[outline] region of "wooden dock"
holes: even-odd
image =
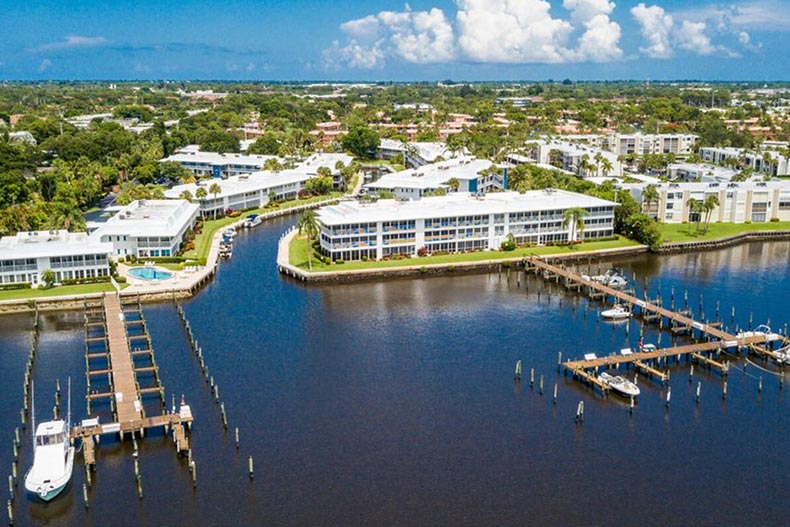
[[[178,453],[189,452],[190,447],[186,432],[191,426],[193,419],[189,406],[182,404],[179,410],[165,411],[164,389],[159,378],[159,372],[139,302],[123,304],[118,294],[105,294],[100,304],[85,305],[86,376],[88,387],[87,402],[90,415],[92,401],[108,400],[114,417],[114,422],[100,424],[98,419],[87,419],[71,429],[71,438],[82,438],[83,456],[86,467],[94,467],[96,458],[96,449],[99,437],[108,434],[117,435],[122,441],[125,435],[144,437],[146,430],[161,427],[165,432],[171,434]],[[161,402],[162,411],[160,415],[147,416],[143,404],[143,397],[152,394],[158,396]],[[96,390],[91,387],[92,378],[100,380],[106,376],[108,389]],[[149,378],[153,375],[153,386],[142,386],[138,374]],[[130,328],[134,328],[135,334],[129,334]],[[134,363],[141,360],[149,364]]]
[[[675,311],[662,307],[660,303],[639,299],[629,292],[618,290],[587,278],[558,266],[553,265],[534,255],[525,260],[525,268],[541,271],[545,279],[563,280],[566,288],[582,291],[586,289],[589,297],[605,299],[610,296],[617,302],[627,305],[633,311],[637,307],[645,322],[668,320],[668,328],[674,333],[684,333],[692,337],[694,330],[707,341],[647,351],[633,351],[601,357],[568,361],[562,364],[566,372],[571,372],[573,376],[600,388],[605,392],[607,387],[601,383],[594,374],[598,369],[617,367],[622,364],[639,369],[663,382],[668,381],[668,374],[655,367],[685,357],[718,369],[724,376],[729,371],[729,363],[715,360],[711,355],[718,356],[722,351],[747,349],[766,358],[777,358],[770,345],[777,341],[787,345],[788,341],[783,335],[756,335],[739,337],[722,330],[720,322],[704,323],[693,319],[689,310]]]

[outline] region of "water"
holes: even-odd
[[[137,267],[129,270],[129,274],[134,277],[146,280],[160,280],[172,278],[173,273],[158,268],[148,267]]]
[[[213,284],[184,305],[227,409],[231,430],[223,432],[218,404],[214,402],[171,304],[144,307],[168,398],[185,394],[197,418],[191,438],[197,464],[198,486],[193,492],[185,460],[177,458],[169,440],[156,431],[140,442],[144,498],[137,500],[130,442],[103,441],[86,512],[80,491],[85,480],[80,457],[67,494],[47,505],[24,495],[15,502],[17,525],[380,525],[600,525],[618,523],[649,525],[786,525],[789,461],[784,452],[790,422],[787,399],[774,376],[752,367],[730,373],[727,401],[722,400],[720,374],[696,368],[694,384],[688,382],[688,365],[672,366],[672,408],[665,410],[666,388],[640,377],[641,396],[632,416],[624,399],[604,399],[556,371],[557,352],[570,359],[591,351],[602,355],[638,343],[638,327],[596,321],[597,305],[531,277],[517,285],[517,273],[440,278],[307,288],[277,275],[274,265],[277,237],[295,220],[286,218],[237,235],[233,259],[222,263]],[[701,293],[706,318],[713,319],[717,299],[724,324],[747,326],[750,312],[756,325],[770,319],[775,330],[788,321],[785,298],[790,294],[790,243],[749,244],[718,252],[657,258],[650,256],[622,264],[628,272],[647,279],[651,298],[660,287],[666,305],[674,285],[676,307],[683,306],[684,290],[696,315]],[[35,373],[39,417],[52,411],[55,379],[72,376],[75,418],[85,417],[84,345],[81,313],[45,314]],[[0,466],[10,473],[12,429],[17,426],[31,317],[18,315],[0,317],[0,365],[2,432]],[[512,371],[518,358],[524,361],[524,382],[515,386]],[[32,452],[27,436],[21,454],[22,472],[30,465]],[[585,423],[574,425],[577,402],[585,401]],[[247,456],[255,456],[255,481],[247,477]],[[693,402],[697,381],[702,381],[702,403]],[[234,449],[234,426],[240,427],[240,450]],[[655,328],[649,328],[644,341],[658,342]],[[556,406],[551,402],[555,381],[560,392]],[[529,369],[535,368],[535,388],[529,388]],[[545,395],[537,393],[540,375],[544,376]],[[757,394],[757,375],[763,375],[763,393]],[[738,305],[733,324],[730,306]],[[672,341],[666,332],[660,344]]]

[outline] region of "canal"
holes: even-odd
[[[508,273],[310,287],[279,277],[274,264],[279,236],[295,219],[275,220],[237,237],[233,260],[222,263],[214,281],[184,306],[227,410],[230,429],[224,432],[219,407],[212,397],[172,303],[144,307],[168,400],[184,394],[197,420],[191,437],[197,468],[197,488],[193,490],[185,459],[178,459],[169,440],[158,431],[139,442],[144,499],[137,499],[131,442],[103,441],[86,509],[81,495],[85,476],[78,454],[72,483],[63,496],[46,505],[25,494],[20,483],[14,508],[17,525],[448,525],[604,525],[616,523],[647,525],[787,525],[790,461],[783,451],[790,425],[790,401],[773,373],[739,362],[729,377],[727,399],[722,398],[722,376],[697,368],[692,384],[687,364],[671,366],[671,408],[665,408],[666,388],[641,376],[642,393],[632,415],[625,400],[601,396],[557,372],[557,353],[568,359],[592,352],[602,356],[639,342],[639,323],[611,324],[599,320],[600,305],[537,279]],[[716,252],[662,257],[646,256],[616,263],[654,298],[659,290],[667,306],[674,289],[675,306],[683,305],[713,320],[718,302],[721,319],[729,326],[767,323],[779,331],[788,321],[790,243],[748,244]],[[34,371],[38,419],[51,415],[56,381],[72,377],[74,419],[85,418],[85,365],[81,312],[45,313]],[[13,430],[19,425],[23,378],[31,334],[31,315],[0,316],[0,461],[4,482],[11,471]],[[669,346],[672,335],[647,327],[643,340]],[[20,478],[33,460],[28,434],[20,453]],[[524,381],[515,385],[512,372],[517,360],[523,360]],[[585,401],[584,424],[573,422],[578,402]],[[253,481],[247,475],[247,461],[251,454],[256,465]],[[696,382],[702,382],[700,403],[695,402]],[[234,426],[241,430],[238,451],[233,436]],[[528,386],[532,368],[537,383]],[[538,393],[541,375],[546,391]]]

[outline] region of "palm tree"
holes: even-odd
[[[85,219],[76,203],[72,201],[56,201],[48,222],[49,227],[53,229],[62,229],[80,231],[84,230],[85,224]]]
[[[178,179],[181,184],[188,184],[195,183],[196,181],[196,176],[192,173],[186,173]]]
[[[312,271],[312,252],[311,239],[317,237],[319,231],[318,222],[314,211],[308,208],[302,215],[297,225],[299,234],[305,233],[306,237],[307,252],[308,258],[308,269]]]
[[[183,190],[179,196],[179,199],[185,200],[191,203],[193,201],[193,197],[192,193],[188,190]]]
[[[646,213],[650,214],[651,206],[654,203],[658,203],[660,198],[659,194],[655,186],[651,184],[646,186],[642,194],[643,204],[646,205]]]
[[[206,187],[200,186],[196,191],[195,196],[198,200],[202,200],[206,198],[208,194],[208,193],[205,188]],[[202,216],[202,211],[201,214]]]
[[[706,224],[705,232],[707,232],[709,227],[710,219],[713,210],[718,207],[720,203],[718,197],[714,194],[712,194],[707,196],[703,204],[703,206],[706,216],[705,224]]]
[[[212,183],[209,188],[208,191],[213,195],[215,200],[216,200],[217,195],[221,192],[221,188],[218,183]],[[215,207],[214,209],[214,219],[216,219],[217,214],[217,210]]]
[[[612,163],[608,158],[604,158],[601,163],[601,169],[605,178],[609,173],[610,172],[614,169],[614,167]]]
[[[567,228],[570,224],[571,228],[571,234],[568,241],[572,242],[576,240],[576,233],[578,233],[581,238],[584,230],[584,217],[588,216],[589,212],[585,209],[580,207],[567,208],[563,213],[563,218],[562,227]]]
[[[602,154],[599,152],[597,152],[594,157],[596,172],[596,176],[598,176],[600,171],[601,164],[604,158]]]
[[[689,210],[689,221],[691,221],[691,215],[696,214],[695,220],[696,226],[696,231],[698,234],[701,220],[701,215],[703,211],[703,204],[699,201],[695,199],[689,199],[686,205]],[[690,234],[690,228],[689,231]]]

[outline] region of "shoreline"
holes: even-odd
[[[278,247],[277,267],[280,273],[305,284],[335,284],[407,278],[485,273],[508,268],[523,261],[526,256],[480,261],[401,266],[369,269],[310,272],[290,264],[289,245],[296,232],[294,228],[281,235]],[[711,240],[670,243],[651,251],[645,244],[628,247],[543,255],[542,258],[551,261],[574,262],[585,259],[598,262],[629,256],[651,253],[659,255],[667,255],[716,250],[754,241],[790,241],[790,231],[753,231]]]
[[[123,297],[137,297],[142,303],[150,303],[168,301],[174,298],[190,298],[199,292],[216,274],[219,263],[219,249],[223,231],[228,228],[237,228],[247,219],[243,216],[219,230],[213,235],[205,265],[192,273],[169,280],[165,283],[149,283],[136,279],[118,293]],[[98,292],[73,295],[55,295],[46,297],[0,300],[0,315],[40,311],[54,311],[80,309],[85,300],[101,298],[105,293]],[[326,200],[277,210],[259,215],[265,221],[336,202],[340,198],[333,198]]]

